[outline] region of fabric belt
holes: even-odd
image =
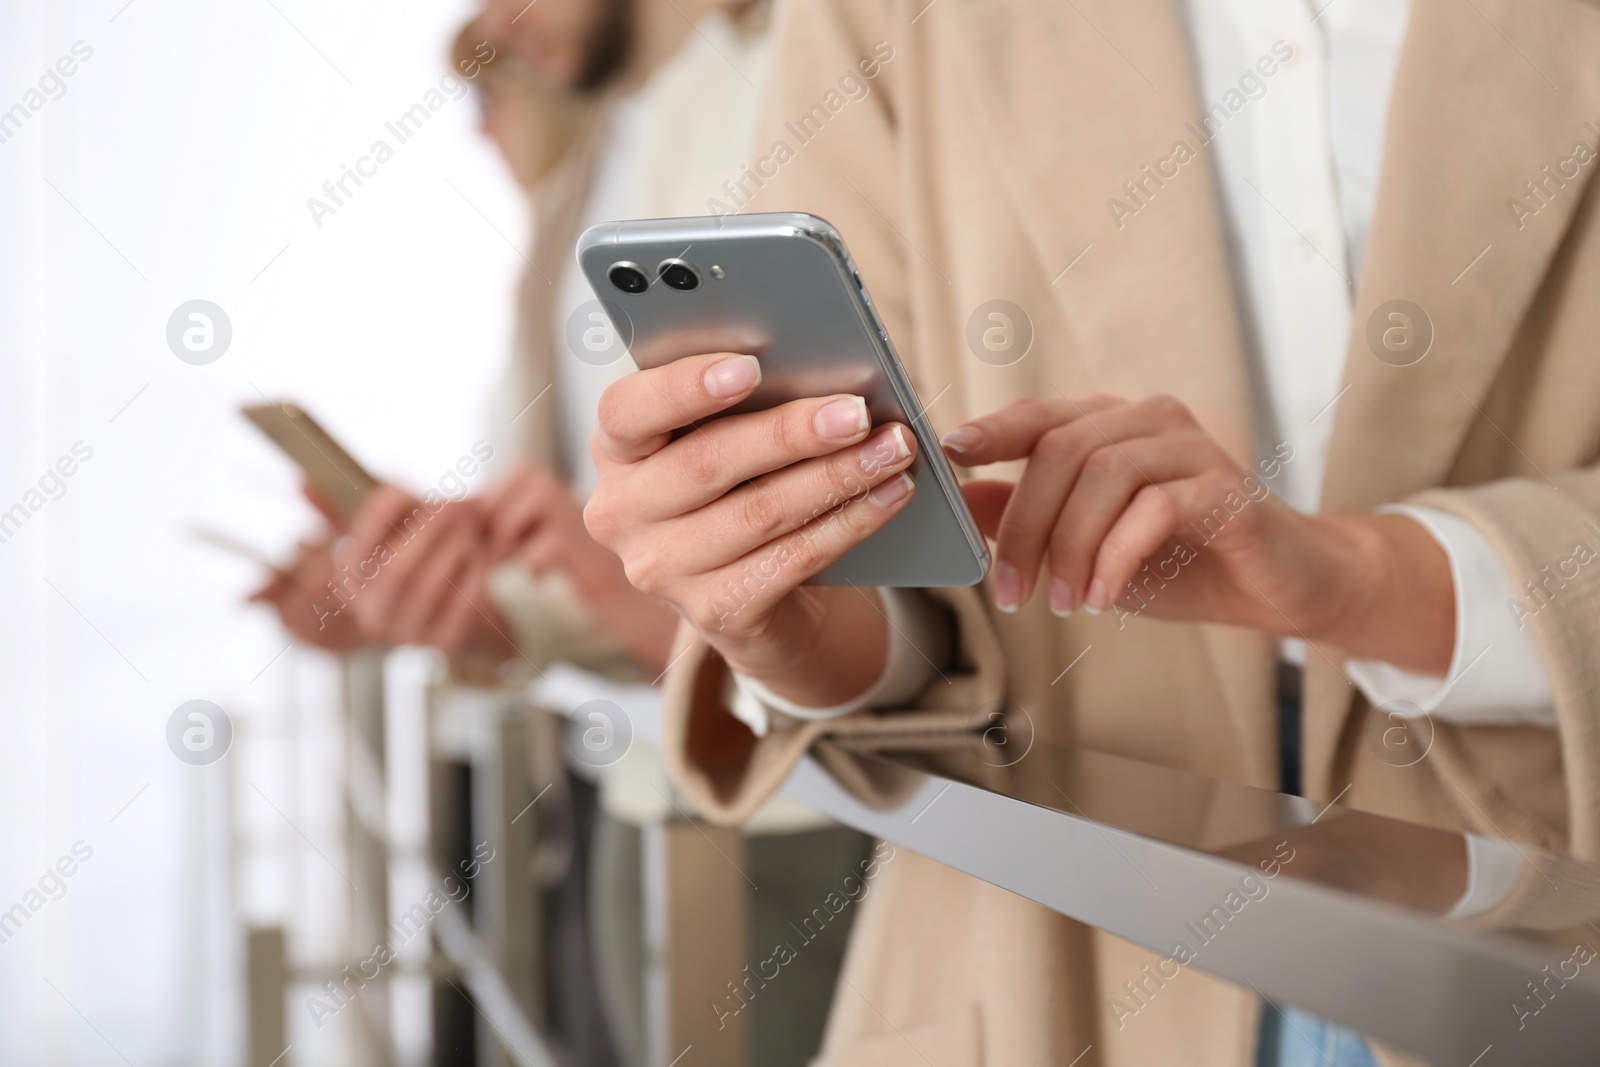
[[[1303,796],[1301,756],[1303,670],[1297,665],[1280,661],[1277,670],[1280,791],[1297,796]]]

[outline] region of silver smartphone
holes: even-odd
[[[911,469],[918,488],[910,503],[881,530],[813,579],[819,584],[900,587],[955,587],[981,582],[989,563],[988,551],[935,434],[838,232],[825,220],[800,212],[606,222],[587,229],[576,244],[579,264],[618,334],[640,367],[655,367],[688,355],[722,350],[754,354],[763,365],[762,383],[751,397],[725,414],[762,409],[800,398],[847,392],[865,397],[874,425],[901,421],[915,433],[920,449]]]

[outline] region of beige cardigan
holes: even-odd
[[[1191,132],[1200,111],[1182,27],[1165,0],[809,0],[790,3],[779,18],[766,120],[751,159],[764,182],[748,210],[810,210],[839,226],[940,429],[1028,395],[1171,392],[1189,404],[1244,465],[1251,463],[1249,384],[1206,150],[1121,224],[1106,202]],[[1539,203],[1523,187],[1600,137],[1600,10],[1576,0],[1416,0],[1393,91],[1383,170],[1329,455],[1323,509],[1353,511],[1405,499],[1461,514],[1484,531],[1519,584],[1571,557],[1600,509],[1600,232],[1589,162]],[[1108,999],[1154,955],[903,850],[862,912],[821,1062],[829,1066],[1070,1064],[1124,1067],[1164,1064],[1241,1067],[1251,1062],[1259,1006],[1251,994],[1194,972],[1119,1029]],[[756,740],[730,724],[721,705],[723,665],[694,639],[670,680],[668,756],[683,789],[709,814],[736,821],[778,785],[803,748],[825,732],[918,728],[920,716],[1003,698],[1026,711],[1043,739],[1094,748],[1249,785],[1275,786],[1274,642],[1253,631],[1106,616],[1053,619],[1039,597],[1015,616],[992,614],[986,594],[956,590],[963,665],[925,693],[921,711],[801,726]],[[1312,651],[1306,679],[1304,762],[1309,796],[1429,824],[1480,831],[1600,860],[1600,577],[1582,572],[1528,619],[1552,683],[1560,729],[1438,726],[1432,752],[1415,767],[1390,767],[1367,746],[1362,731],[1373,712],[1328,657]],[[1031,353],[1006,368],[975,359],[963,341],[969,314],[992,298],[1020,305],[1035,330]],[[1363,324],[1393,298],[1420,304],[1435,330],[1428,356],[1404,368],[1374,357]],[[875,49],[893,49],[861,100],[827,95]],[[827,117],[802,144],[791,123],[821,106]],[[854,789],[873,784],[836,762]]]

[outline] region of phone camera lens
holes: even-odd
[[[606,276],[616,288],[626,293],[633,294],[643,293],[649,288],[650,280],[644,270],[635,264],[627,262],[618,262],[610,267]]]
[[[658,269],[658,275],[664,283],[675,290],[687,292],[698,288],[701,280],[699,273],[692,265],[681,259],[670,259],[662,262]]]

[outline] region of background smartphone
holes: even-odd
[[[910,503],[881,530],[815,578],[819,584],[930,587],[968,586],[981,580],[988,566],[988,552],[940,446],[837,231],[822,219],[799,212],[600,223],[584,232],[577,245],[579,264],[630,353],[641,367],[655,367],[690,354],[727,350],[756,354],[764,370],[757,393],[728,413],[766,408],[798,398],[851,392],[866,398],[874,425],[901,421],[915,432],[920,448],[911,470],[918,487]]]
[[[378,482],[337,443],[313,418],[296,404],[286,401],[243,406],[240,411],[263,432],[302,469],[308,482],[330,502],[346,520],[352,518],[368,494],[377,487]]]

